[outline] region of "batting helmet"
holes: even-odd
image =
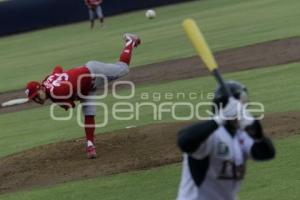
[[[247,101],[248,97],[248,91],[245,85],[242,84],[236,81],[230,80],[228,81],[226,81],[225,84],[231,92],[233,96],[237,99],[244,101]],[[220,108],[221,105],[226,105],[228,100],[228,97],[224,92],[221,86],[218,86],[216,90],[215,89],[214,97],[213,101],[218,108]]]

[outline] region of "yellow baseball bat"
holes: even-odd
[[[212,71],[218,67],[217,63],[203,35],[197,25],[193,19],[186,19],[185,21],[184,19],[183,26],[185,31],[188,37],[191,41],[195,48],[198,54],[206,65],[209,70]]]
[[[199,56],[202,60],[206,66],[213,74],[223,89],[225,93],[229,96],[232,96],[230,91],[227,87],[224,82],[224,80],[218,70],[218,66],[216,61],[204,37],[197,25],[195,21],[192,19],[185,19],[183,22],[183,27],[188,37],[193,45]]]

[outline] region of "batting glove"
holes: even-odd
[[[225,121],[228,120],[232,120],[237,119],[237,117],[241,112],[242,106],[241,102],[233,97],[229,97],[228,102],[224,108],[220,107],[213,119],[215,120],[217,124],[222,125],[224,125]]]

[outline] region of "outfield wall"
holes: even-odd
[[[88,19],[88,12],[83,0],[9,0],[0,3],[0,21],[1,27],[0,32],[0,36],[43,28],[59,25],[75,22],[86,20]],[[103,7],[105,16],[113,15],[125,12],[141,9],[187,1],[189,0],[104,0]]]

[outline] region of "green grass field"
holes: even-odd
[[[300,29],[297,25],[300,14],[298,10],[300,4],[299,0],[253,0],[249,1],[239,0],[202,0],[189,3],[164,7],[157,9],[157,18],[151,21],[146,19],[143,11],[112,17],[107,20],[107,28],[103,30],[89,30],[87,22],[38,31],[4,38],[0,38],[0,57],[1,63],[0,86],[0,92],[22,88],[28,80],[41,80],[56,64],[60,64],[68,68],[84,64],[89,60],[98,59],[105,62],[113,62],[117,60],[122,47],[121,36],[124,32],[131,32],[138,33],[143,39],[143,44],[136,50],[133,62],[134,66],[171,59],[190,56],[195,54],[185,36],[181,26],[182,20],[187,17],[194,17],[200,25],[213,50],[218,50],[247,45],[264,41],[300,35]]]
[[[38,200],[42,199],[47,200],[57,199],[64,200],[78,200],[87,199],[96,200],[100,199],[111,200],[125,200],[140,199],[147,200],[170,199],[175,199],[179,182],[180,172],[181,168],[179,164],[167,166],[150,170],[129,173],[74,182],[62,184],[47,188],[38,188],[25,192],[20,192],[4,195],[0,195],[0,200]],[[300,135],[276,141],[277,157],[273,162],[257,163],[251,162],[248,166],[248,172],[246,178],[239,196],[242,199],[253,200],[283,200],[281,199],[297,200],[300,194],[298,187],[300,182],[299,177],[300,170],[299,167],[300,161],[294,158],[299,156]]]
[[[117,59],[121,48],[120,36],[125,32],[134,32],[140,34],[143,39],[143,44],[136,50],[133,62],[133,66],[195,55],[194,51],[185,37],[181,27],[181,21],[187,17],[193,17],[197,20],[213,50],[216,51],[271,40],[300,35],[300,29],[298,25],[300,1],[296,0],[253,0],[249,1],[239,0],[202,0],[189,3],[157,8],[157,19],[149,21],[144,18],[144,12],[140,11],[108,18],[107,28],[103,30],[89,30],[87,22],[58,27],[4,38],[0,38],[0,57],[1,63],[0,86],[0,92],[12,90],[21,88],[29,79],[42,79],[57,63],[69,67],[80,65],[91,59],[99,59],[106,62],[112,62]],[[95,199],[116,200],[143,199],[148,200],[175,199],[180,176],[180,165],[176,164],[154,169],[55,185],[48,188],[35,188],[29,191],[0,195],[0,200],[69,199]],[[276,200],[288,199],[295,200],[300,196],[298,188],[299,184],[299,161],[295,158],[299,157],[300,136],[296,135],[288,138],[276,140],[277,152],[277,159],[271,162],[262,164],[250,163],[246,180],[239,195],[241,199]],[[65,123],[51,120],[49,114],[49,106],[15,113],[0,115],[0,157],[8,155],[41,145],[84,136],[83,131],[77,126],[75,117]],[[225,78],[239,80],[247,85],[250,92],[251,99],[261,101],[265,106],[267,113],[291,111],[299,111],[299,88],[297,84],[300,72],[299,63],[294,63],[272,67],[226,74]],[[212,77],[204,77],[159,84],[139,86],[136,90],[136,95],[130,102],[141,102],[140,96],[143,92],[158,93],[194,92],[206,94],[214,89],[216,83]],[[109,118],[109,126],[97,129],[98,133],[119,129],[132,125],[141,125],[159,122],[152,119],[152,113],[150,109],[144,109],[139,120],[118,122]],[[117,101],[110,96],[103,101],[111,106]],[[170,116],[165,116],[161,122],[173,121]],[[183,108],[177,111],[181,115],[187,114]],[[103,113],[99,110],[98,121],[103,118]],[[58,115],[65,115],[63,111],[57,110]],[[191,100],[194,105],[199,100]],[[156,103],[160,103],[165,99],[161,99]],[[127,94],[128,90],[121,93]]]
[[[37,109],[27,110],[20,112],[0,115],[0,126],[4,131],[0,131],[0,156],[4,156],[13,153],[44,144],[75,138],[83,136],[83,130],[77,125],[75,113],[71,121],[55,121],[51,120],[49,106]],[[299,87],[295,82],[298,80],[298,73],[300,73],[299,63],[295,63],[286,65],[227,74],[225,77],[229,79],[239,80],[248,86],[252,100],[262,102],[267,113],[300,110],[300,104],[298,100],[300,98],[300,94],[293,91],[298,91]],[[199,78],[172,82],[155,85],[147,85],[136,88],[136,94],[134,98],[129,100],[122,100],[125,102],[136,103],[147,102],[141,99],[142,93],[149,92],[150,95],[156,95],[150,101],[156,100],[157,96],[154,92],[164,96],[167,92],[172,94],[193,92],[206,95],[208,92],[212,92],[215,87],[215,83],[214,78],[210,77]],[[105,127],[97,129],[97,132],[104,132],[124,128],[131,125],[140,125],[173,121],[171,114],[163,115],[162,120],[158,121],[153,119],[153,113],[149,107],[144,107],[140,109],[140,119],[123,121],[113,120],[110,112],[113,105],[119,101],[110,96],[102,102],[108,104],[108,112],[109,125]],[[185,100],[184,98],[177,99],[175,96],[170,102],[182,101],[183,102],[190,102],[195,105],[200,101],[204,101],[207,99],[201,99],[201,95],[197,100],[191,100],[186,96]],[[179,116],[186,116],[189,112],[183,107],[178,107],[175,113]],[[97,122],[102,124],[104,117],[104,113],[102,109],[98,109]],[[66,112],[59,108],[55,109],[58,116],[66,116]],[[159,101],[155,101],[158,105],[167,100],[163,98]],[[275,87],[278,83],[280,79],[280,87]],[[122,91],[124,96],[129,91]],[[273,100],[280,97],[280,101]]]

